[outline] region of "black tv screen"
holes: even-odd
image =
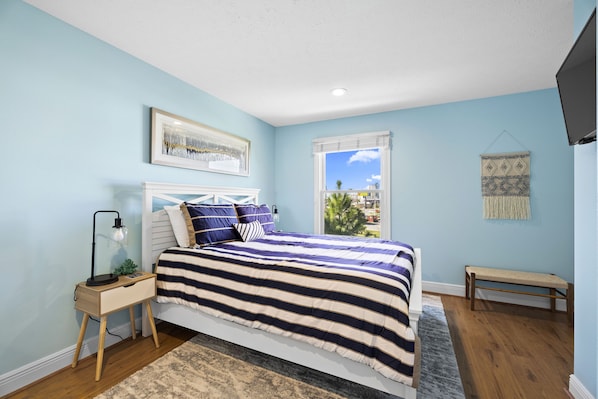
[[[596,9],[594,11],[583,29],[556,75],[557,84],[564,116],[569,145],[585,144],[596,140]]]

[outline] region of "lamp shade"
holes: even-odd
[[[112,239],[117,242],[119,242],[126,246],[127,243],[128,233],[128,229],[122,223],[122,219],[116,217],[115,222],[115,223],[113,227],[112,235]]]

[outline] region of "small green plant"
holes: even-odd
[[[114,273],[118,275],[124,275],[131,274],[135,272],[138,266],[129,258],[127,258],[120,266],[115,269]]]

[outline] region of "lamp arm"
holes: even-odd
[[[91,265],[91,276],[92,280],[95,275],[95,247],[96,243],[95,240],[96,232],[95,234],[96,228],[96,215],[99,213],[117,213],[117,217],[120,221],[120,215],[118,211],[110,210],[99,210],[94,213],[93,218],[93,229],[92,244]]]

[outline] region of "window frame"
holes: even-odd
[[[325,199],[326,191],[326,153],[356,151],[363,149],[379,148],[380,154],[380,171],[381,175],[380,186],[377,191],[380,195],[380,239],[391,239],[391,166],[391,136],[390,131],[379,131],[375,132],[320,138],[313,139],[314,177],[314,234],[324,234],[324,221]]]

